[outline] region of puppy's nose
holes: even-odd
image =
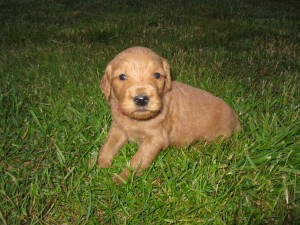
[[[149,97],[144,95],[139,95],[134,97],[134,101],[137,106],[143,106],[147,105],[149,101]]]

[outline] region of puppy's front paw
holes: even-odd
[[[116,176],[112,176],[114,177],[112,178],[114,182],[118,185],[121,185],[126,183],[126,180],[125,180],[121,177],[118,175],[114,175]]]
[[[130,170],[126,169],[121,173],[119,174],[114,176],[113,179],[114,182],[118,185],[120,185],[126,183],[127,180],[129,175],[129,171]]]
[[[111,163],[111,161],[106,159],[106,158],[99,157],[98,160],[98,164],[100,168],[106,168],[110,167]]]

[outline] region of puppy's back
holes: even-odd
[[[180,146],[192,143],[198,140],[207,140],[211,141],[220,136],[224,138],[228,138],[236,131],[240,129],[240,123],[235,113],[228,104],[227,104],[221,99],[203,90],[178,82],[173,81],[172,84],[172,90],[170,93],[170,107],[169,116],[174,119],[168,120],[173,124],[169,124],[170,130],[169,128],[170,143],[176,146]]]

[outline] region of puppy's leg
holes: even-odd
[[[109,135],[106,141],[102,147],[100,151],[98,159],[98,163],[101,168],[106,168],[110,166],[113,158],[120,149],[127,141],[127,137],[125,133],[120,129],[116,126],[112,125],[109,132]]]
[[[129,164],[136,172],[140,172],[145,169],[149,167],[149,166],[156,157],[160,152],[160,151],[168,146],[168,145],[165,141],[161,139],[153,138],[146,137],[143,142],[139,149],[130,161]],[[114,181],[118,184],[122,183],[123,181],[127,180],[128,177],[130,172],[128,168],[127,168],[123,170],[123,172],[118,175],[114,177]]]

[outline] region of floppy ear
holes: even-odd
[[[111,71],[112,69],[110,63],[106,68],[105,72],[100,82],[100,87],[103,94],[105,95],[107,101],[108,99],[109,101],[111,90],[111,81],[112,83],[111,75]]]
[[[170,67],[168,61],[166,59],[162,58],[163,66],[166,76],[165,83],[165,92],[167,92],[171,90],[172,89],[172,85],[170,73]]]

